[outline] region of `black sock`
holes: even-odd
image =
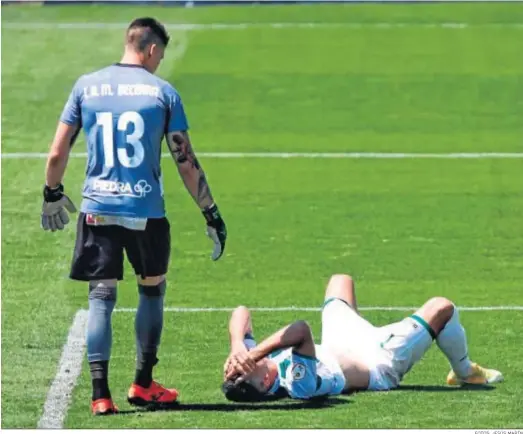
[[[152,372],[154,367],[158,361],[155,354],[143,354],[144,360],[140,364],[141,366],[136,370],[135,379],[134,383],[142,387],[147,388],[151,385],[152,381]]]
[[[99,399],[106,398],[110,399],[111,396],[108,385],[108,361],[98,361],[94,362],[90,362],[90,369],[92,381],[92,390],[93,388],[92,399],[93,401]]]

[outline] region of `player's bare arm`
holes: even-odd
[[[240,375],[237,381],[242,381],[244,377],[253,371],[256,366],[256,363],[276,350],[291,348],[301,355],[316,358],[315,347],[311,330],[307,322],[301,320],[293,323],[281,329],[266,339],[246,354],[241,357],[232,357],[231,362],[233,368],[227,377],[229,380],[234,378],[238,375]]]
[[[178,170],[186,188],[193,198],[201,210],[207,222],[207,235],[214,241],[214,250],[211,256],[213,260],[219,259],[223,253],[227,236],[226,226],[214,201],[204,172],[193,150],[187,131],[175,131],[167,134],[167,143],[171,154],[177,166]]]
[[[46,167],[45,177],[46,181],[43,192],[44,199],[42,207],[41,220],[41,225],[44,230],[49,230],[54,231],[63,229],[70,220],[66,210],[70,213],[76,212],[76,208],[72,202],[64,193],[64,188],[62,184],[62,180],[66,169],[71,148],[76,138],[80,128],[80,125],[69,125],[60,121],[57,127],[54,139],[49,152]]]
[[[281,329],[263,341],[257,346],[251,350],[252,356],[256,361],[261,359],[274,351],[288,348],[292,348],[297,352],[302,355],[310,357],[315,357],[315,347],[311,330],[309,324],[305,321],[299,320]]]
[[[52,188],[57,187],[62,181],[66,168],[71,148],[80,128],[80,125],[69,125],[62,122],[59,122],[48,156],[46,168],[46,185]]]
[[[233,312],[230,319],[229,324],[230,353],[224,365],[224,376],[226,377],[230,369],[232,369],[231,360],[234,356],[240,353],[247,352],[248,350],[244,343],[245,335],[252,335],[252,324],[250,312],[246,306],[238,306]]]
[[[177,166],[181,177],[187,189],[197,204],[202,210],[211,206],[214,202],[204,171],[196,157],[194,152],[187,131],[177,131],[168,134],[167,141],[171,154]]]

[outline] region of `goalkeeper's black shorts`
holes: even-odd
[[[144,231],[132,230],[117,225],[99,226],[87,225],[85,213],[79,213],[77,225],[77,235],[71,269],[70,278],[75,280],[86,281],[105,279],[123,280],[124,251],[136,274],[143,278],[163,275],[167,273],[171,249],[170,236],[170,226],[167,218],[149,219]]]

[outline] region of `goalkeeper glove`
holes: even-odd
[[[214,261],[218,260],[224,252],[227,235],[226,225],[221,216],[217,206],[214,204],[201,210],[207,222],[207,235],[214,243],[214,247],[211,258]]]
[[[61,183],[58,187],[52,188],[45,185],[43,191],[44,201],[43,201],[41,217],[41,226],[45,231],[49,230],[53,231],[59,230],[63,230],[65,225],[70,221],[68,214],[66,210],[70,213],[76,212],[76,208],[72,201],[63,193],[64,189],[63,185]]]

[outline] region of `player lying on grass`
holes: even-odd
[[[376,327],[360,316],[358,312],[353,281],[349,275],[333,275],[327,287],[322,315],[322,332],[321,345],[315,345],[310,328],[305,321],[297,321],[280,330],[257,345],[252,336],[252,325],[249,310],[241,305],[232,314],[229,326],[231,352],[224,365],[225,381],[222,388],[227,399],[234,401],[257,401],[286,396],[299,399],[309,399],[317,396],[334,395],[355,390],[389,390],[397,387],[406,373],[422,358],[434,340],[449,361],[452,368],[447,377],[447,384],[451,385],[496,383],[503,380],[502,374],[495,370],[483,368],[469,359],[465,332],[460,323],[458,311],[453,303],[446,298],[436,297],[429,300],[412,315],[398,322],[382,327]]]

